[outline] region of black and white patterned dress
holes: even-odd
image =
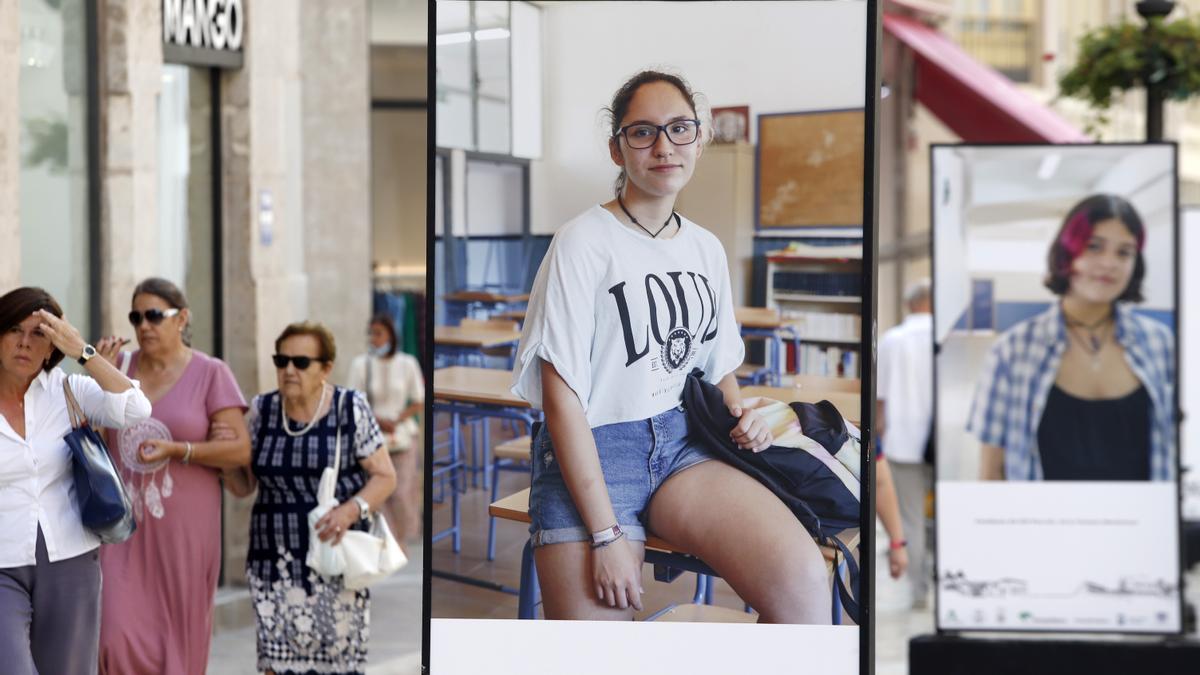
[[[277,391],[257,396],[251,405],[252,470],[258,481],[258,491],[251,518],[250,543],[247,559],[247,575],[256,613],[258,668],[278,673],[363,673],[369,634],[369,591],[344,589],[341,577],[327,578],[314,573],[305,563],[309,546],[308,512],[316,506],[318,485],[324,468],[333,464],[336,431],[342,434],[342,457],[335,496],[340,503],[359,492],[369,477],[358,462],[383,446],[383,435],[362,394],[335,386],[330,411],[302,436],[292,437],[284,432],[281,394]],[[341,392],[346,392],[340,415],[334,415]],[[305,425],[289,418],[288,426],[295,431]],[[352,529],[366,529],[361,521]]]

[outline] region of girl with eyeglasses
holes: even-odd
[[[250,405],[251,466],[228,483],[233,492],[242,497],[258,489],[251,520],[246,572],[256,614],[258,669],[268,672],[362,673],[365,667],[369,634],[368,590],[346,590],[341,577],[327,578],[314,573],[306,564],[310,536],[307,513],[317,506],[317,491],[322,471],[334,463],[339,435],[341,452],[335,498],[341,503],[314,524],[320,540],[339,543],[348,529],[366,530],[370,515],[379,510],[395,488],[395,475],[380,428],[363,394],[327,383],[337,352],[331,331],[319,323],[303,322],[288,325],[276,340],[272,360],[277,370],[278,390],[256,396]]]
[[[174,283],[160,278],[148,278],[134,289],[129,316],[139,348],[131,353],[119,351],[125,341],[115,337],[103,338],[96,347],[104,357],[137,381],[153,405],[150,418],[134,426],[109,433],[107,440],[132,502],[137,528],[130,540],[101,548],[101,561],[104,574],[99,672],[117,674],[198,673],[206,669],[212,632],[213,603],[221,562],[221,474],[249,462],[250,444],[243,416],[248,407],[233,375],[225,362],[190,347],[189,326],[191,316],[186,297]],[[210,428],[218,424],[229,430],[224,438],[209,440]]]
[[[967,427],[982,443],[981,477],[986,480],[1173,480],[1175,459],[1174,341],[1171,329],[1160,321],[1135,313],[1132,305],[1141,301],[1146,265],[1143,255],[1147,230],[1133,205],[1119,195],[1097,194],[1082,200],[1069,211],[1051,245],[1044,285],[1060,299],[1039,315],[1011,327],[988,351]]]
[[[734,373],[745,353],[734,316],[726,254],[715,236],[673,210],[677,196],[687,184],[702,153],[705,138],[695,95],[681,77],[645,70],[619,88],[611,104],[610,158],[620,169],[614,199],[588,209],[558,229],[535,278],[515,368],[513,391],[545,412],[545,424],[532,441],[531,536],[547,619],[629,619],[642,608],[644,543],[649,531],[696,555],[721,575],[768,622],[821,624],[830,622],[831,598],[824,560],[815,543],[783,503],[756,480],[724,463],[692,439],[681,401],[686,375],[697,366],[722,390],[731,413],[740,420],[730,435],[747,452],[763,449],[773,441],[766,424],[754,411],[743,408]]]

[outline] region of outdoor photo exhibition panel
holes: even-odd
[[[936,496],[936,625],[939,631],[1026,631],[1167,634],[1181,631],[1179,400],[1176,147],[1170,143],[1145,145],[941,145],[931,148],[931,214],[933,220]]]

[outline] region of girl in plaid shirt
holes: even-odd
[[[1070,210],[1049,251],[1046,286],[1062,299],[1040,314],[1012,327],[990,348],[976,392],[967,429],[982,442],[982,479],[1033,480],[1172,480],[1174,475],[1175,417],[1174,347],[1172,330],[1159,321],[1135,314],[1130,305],[1143,299],[1145,225],[1130,203],[1119,196],[1100,194],[1086,198]]]

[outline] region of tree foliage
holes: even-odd
[[[1146,25],[1125,20],[1093,30],[1080,38],[1077,61],[1059,80],[1061,95],[1084,100],[1095,113],[1099,124],[1107,123],[1106,111],[1113,105],[1114,97],[1132,89],[1145,87],[1151,83],[1158,85],[1166,100],[1184,101],[1200,93],[1200,21],[1181,19],[1167,23],[1156,17]]]

